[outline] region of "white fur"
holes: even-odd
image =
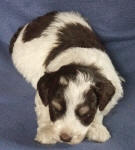
[[[111,61],[108,55],[104,52],[98,49],[94,48],[79,48],[81,47],[72,48],[62,53],[58,56],[51,62],[47,68],[45,68],[44,63],[49,53],[54,46],[56,46],[57,40],[57,33],[59,29],[69,23],[79,23],[91,29],[87,22],[77,13],[72,12],[68,13],[69,12],[58,13],[55,20],[42,34],[41,38],[36,38],[30,41],[24,43],[22,40],[22,36],[24,32],[27,25],[23,28],[16,41],[14,45],[12,57],[13,62],[18,71],[24,76],[27,81],[31,83],[34,88],[37,89],[37,83],[39,79],[44,73],[45,71],[50,72],[58,70],[61,66],[75,62],[76,63],[84,64],[89,65],[93,64],[100,68],[102,73],[106,78],[110,80],[116,89],[115,93],[112,99],[103,111],[101,113],[98,109],[94,120],[89,127],[85,127],[79,122],[75,116],[74,111],[75,106],[79,103],[84,101],[81,94],[84,90],[87,90],[89,86],[93,84],[92,78],[88,83],[79,72],[77,78],[76,82],[71,82],[66,90],[65,95],[68,105],[68,109],[65,116],[63,120],[58,120],[54,123],[50,121],[50,118],[48,108],[43,105],[37,91],[35,101],[38,126],[36,140],[42,143],[47,144],[51,144],[60,141],[59,136],[61,132],[68,132],[68,134],[72,135],[73,139],[70,144],[76,144],[82,141],[85,136],[87,136],[89,140],[92,140],[100,142],[104,142],[110,138],[110,135],[106,128],[102,123],[103,117],[116,105],[118,101],[123,95],[123,91],[120,79],[116,71],[113,66]]]

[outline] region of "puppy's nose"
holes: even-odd
[[[72,138],[73,137],[71,137],[67,134],[66,133],[62,133],[60,136],[60,139],[65,142],[70,142]]]

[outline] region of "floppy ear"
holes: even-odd
[[[99,79],[101,80],[97,80],[95,87],[96,94],[98,98],[99,110],[101,111],[105,110],[104,109],[111,99],[115,92],[115,89],[112,83],[108,80],[104,78]]]
[[[39,95],[44,105],[47,106],[49,102],[49,100],[51,97],[53,93],[53,89],[54,89],[56,85],[57,79],[55,75],[55,73],[44,73],[46,74],[42,76],[39,80],[37,85],[37,89],[39,93]]]
[[[48,90],[49,90],[47,86],[47,79],[45,74],[44,76],[42,76],[39,80],[37,85],[37,89],[39,93],[39,95],[41,99],[45,106],[49,105],[48,104]]]

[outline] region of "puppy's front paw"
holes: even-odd
[[[57,143],[56,140],[51,137],[49,137],[46,135],[40,134],[39,136],[38,133],[34,140],[42,144],[53,144]]]
[[[108,139],[109,141],[109,139],[111,136],[109,132],[106,127],[100,124],[92,124],[91,127],[90,127],[88,132],[87,135],[88,140],[90,140],[98,142],[106,142]]]

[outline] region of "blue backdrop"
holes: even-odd
[[[88,0],[24,0],[0,0],[0,150],[44,150],[42,149],[50,150],[54,149],[59,150],[64,150],[66,149],[75,150],[135,150],[135,1],[133,0]],[[124,97],[113,111],[106,117],[105,122],[112,134],[112,138],[108,142],[101,144],[87,141],[87,140],[80,144],[75,146],[71,146],[63,144],[57,144],[53,146],[49,146],[41,145],[33,141],[33,139],[36,133],[36,118],[34,110],[34,96],[35,92],[29,84],[25,82],[19,73],[14,69],[8,50],[9,42],[11,37],[18,27],[28,22],[38,16],[53,10],[60,10],[67,11],[72,10],[81,12],[89,21],[94,29],[101,38],[107,49],[108,53],[111,57],[117,69],[126,80],[124,85],[125,95]]]

